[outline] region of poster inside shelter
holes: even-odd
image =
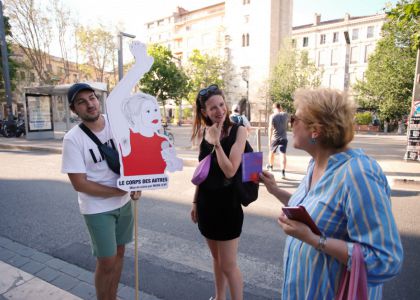
[[[27,95],[26,98],[27,104],[28,126],[29,131],[35,131],[52,130],[52,114],[51,97],[47,95]]]

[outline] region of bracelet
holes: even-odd
[[[322,234],[319,239],[318,244],[316,248],[316,250],[321,251],[323,252],[325,249],[327,240],[326,236]]]

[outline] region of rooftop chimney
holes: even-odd
[[[344,21],[349,21],[350,19],[350,14],[348,13],[346,13],[344,19]]]
[[[314,21],[313,25],[316,26],[320,24],[321,18],[321,14],[315,13],[314,17]]]

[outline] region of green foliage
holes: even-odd
[[[372,123],[372,116],[370,112],[360,112],[355,114],[355,120],[356,124],[361,125],[368,125]]]
[[[396,4],[396,7],[387,12],[388,17],[389,21],[388,24],[390,28],[394,27],[398,28],[403,29],[404,36],[410,36],[410,42],[409,42],[414,50],[418,49],[420,46],[420,21],[419,23],[420,15],[420,0],[402,0]]]
[[[98,81],[104,81],[105,70],[111,66],[115,53],[116,45],[114,41],[114,35],[103,26],[100,25],[96,27],[87,27],[81,26],[77,29],[76,33],[80,48],[81,53],[88,65],[81,68],[84,73],[89,74],[89,77],[93,78]]]
[[[314,87],[318,87],[321,81],[322,71],[317,68],[314,63],[309,60],[308,55],[306,51],[300,52],[293,47],[290,42],[286,42],[284,47],[280,50],[278,62],[274,69],[270,78],[270,83],[269,92],[272,102],[279,102],[286,111],[293,112],[293,95],[297,88]]]
[[[183,108],[182,111],[182,116],[183,120],[187,120],[192,118],[192,108],[188,107],[189,108]],[[174,123],[177,123],[179,118],[179,107],[176,107],[174,111]]]
[[[369,58],[369,63],[365,75],[365,80],[357,82],[353,87],[356,100],[361,108],[377,111],[380,119],[400,119],[410,111],[415,66],[416,52],[413,47],[413,37],[408,27],[401,27],[399,23],[392,19],[384,25],[382,32],[382,37],[377,44],[375,51]]]
[[[31,69],[35,71],[41,84],[51,83],[51,75],[48,71],[47,66],[49,63],[48,53],[50,48],[51,41],[53,40],[52,31],[52,26],[47,9],[39,1],[29,0],[8,0],[6,4],[7,8],[7,12],[13,29],[13,33],[11,37],[16,45],[17,43],[24,54],[28,61]]]
[[[154,62],[149,72],[144,75],[140,82],[140,89],[144,92],[155,96],[158,101],[165,105],[166,100],[173,99],[179,104],[179,100],[186,98],[190,88],[188,78],[183,70],[175,64],[171,50],[163,46],[155,44],[150,46],[148,50],[149,55],[154,56]]]
[[[186,72],[190,79],[191,87],[190,93],[188,95],[188,99],[190,103],[194,103],[198,92],[200,89],[208,86],[211,84],[217,84],[222,90],[225,86],[224,78],[226,73],[226,67],[228,63],[222,59],[218,57],[200,53],[196,48],[192,53],[188,60],[188,63],[186,68]]]

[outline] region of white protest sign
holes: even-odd
[[[135,58],[135,63],[112,91],[106,101],[107,113],[113,134],[117,144],[121,166],[118,187],[123,190],[131,191],[168,188],[168,177],[165,172],[181,171],[183,166],[182,160],[176,156],[175,148],[168,138],[158,132],[162,127],[159,105],[155,97],[142,93],[131,94],[132,90],[144,74],[149,71],[153,63],[153,58],[147,54],[146,46],[137,40],[130,44],[130,50]]]

